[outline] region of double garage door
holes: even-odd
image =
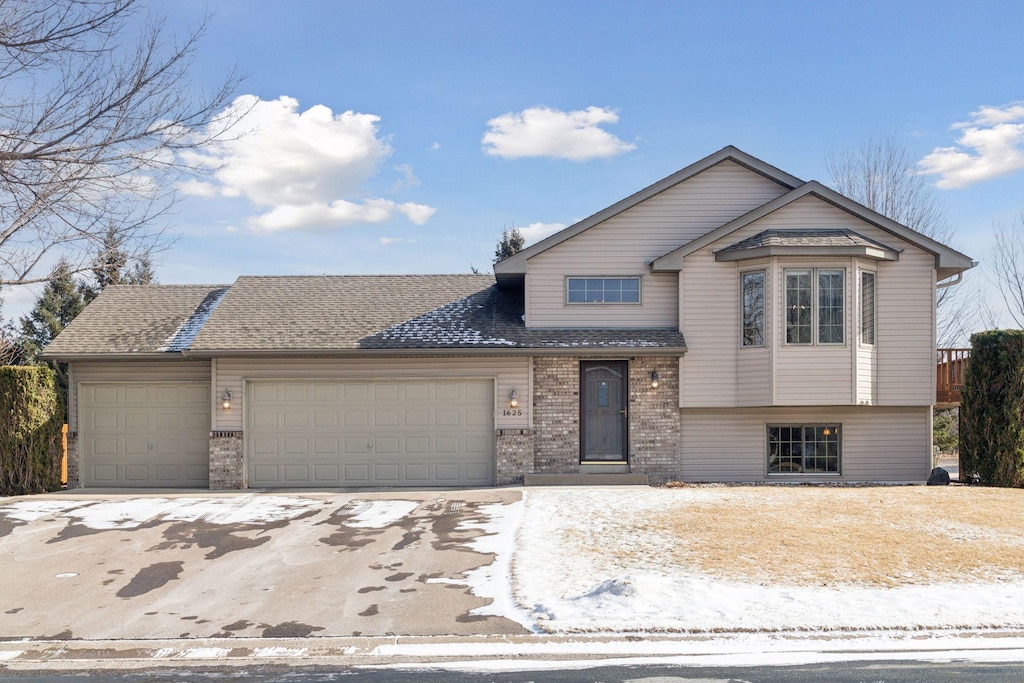
[[[409,380],[399,381],[249,382],[247,394],[246,437],[248,487],[359,486],[446,486],[491,485],[494,481],[494,392],[492,380],[453,381]]]
[[[155,383],[84,383],[79,385],[79,442],[83,485],[90,487],[208,487],[211,386],[201,383],[159,382]]]

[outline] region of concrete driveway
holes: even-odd
[[[475,596],[465,582],[466,573],[494,562],[496,555],[475,550],[473,540],[489,533],[485,528],[494,512],[521,499],[519,490],[480,490],[326,493],[240,493],[66,494],[0,499],[0,638],[61,639],[133,639],[239,637],[287,638],[321,636],[520,634],[527,630],[510,619],[473,612],[491,603],[491,598]]]

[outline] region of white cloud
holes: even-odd
[[[189,181],[180,187],[187,193],[202,196],[244,197],[265,212],[248,220],[250,227],[269,231],[325,229],[360,223],[382,223],[402,215],[421,225],[435,210],[429,206],[368,197],[364,185],[378,174],[381,164],[393,151],[378,130],[379,116],[348,111],[336,115],[325,105],[315,105],[302,112],[296,99],[285,96],[270,101],[247,95],[238,98],[219,115],[218,127],[228,128],[223,138],[198,154],[191,154],[183,160],[211,169],[211,182]],[[402,176],[398,190],[418,183],[411,166],[404,164],[395,167]]]
[[[441,144],[440,143],[435,141],[428,147],[429,151],[436,151],[440,149],[441,148]]]
[[[620,119],[614,111],[597,107],[589,107],[584,110],[565,112],[545,107],[532,107],[517,113],[508,113],[488,121],[489,129],[482,138],[483,148],[487,154],[509,159],[528,157],[550,157],[579,161],[612,156],[634,150],[636,146],[625,142],[601,128],[602,124],[614,124]]]
[[[518,229],[523,236],[525,241],[525,245],[530,245],[539,241],[567,227],[566,225],[559,223],[546,223],[536,222]]]
[[[275,232],[294,229],[310,231],[357,224],[379,224],[389,221],[397,214],[404,215],[415,224],[422,225],[433,215],[435,209],[425,205],[410,203],[398,204],[390,200],[378,199],[369,199],[359,203],[339,199],[329,203],[283,204],[249,220],[249,226],[260,231]]]
[[[936,148],[919,162],[920,174],[940,176],[935,185],[944,189],[959,188],[1024,169],[1024,104],[1014,103],[1003,107],[984,106],[971,114],[971,121],[955,123],[951,128],[962,131],[954,146]]]
[[[379,238],[381,245],[388,246],[392,244],[407,243],[415,243],[415,239],[409,238],[387,237],[381,237]]]

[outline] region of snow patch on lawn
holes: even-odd
[[[912,585],[884,588],[839,585],[824,587],[788,585],[767,574],[759,584],[730,581],[703,574],[672,559],[672,537],[665,535],[630,536],[616,525],[616,520],[662,511],[689,495],[694,500],[716,495],[713,490],[591,489],[531,491],[526,499],[515,562],[515,594],[541,630],[554,633],[653,631],[682,632],[697,631],[826,630],[923,628],[1024,628],[1024,581],[984,582],[970,576],[946,585]],[[575,535],[572,524],[588,525],[589,536]],[[587,547],[597,537],[602,547]]]
[[[418,506],[420,502],[401,500],[375,500],[367,507],[363,508],[344,521],[347,526],[359,528],[372,528],[376,529],[388,527],[394,524],[411,513]]]

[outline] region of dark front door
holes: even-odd
[[[581,385],[581,461],[625,462],[627,458],[627,389],[628,367],[626,361],[582,361],[580,365]]]

